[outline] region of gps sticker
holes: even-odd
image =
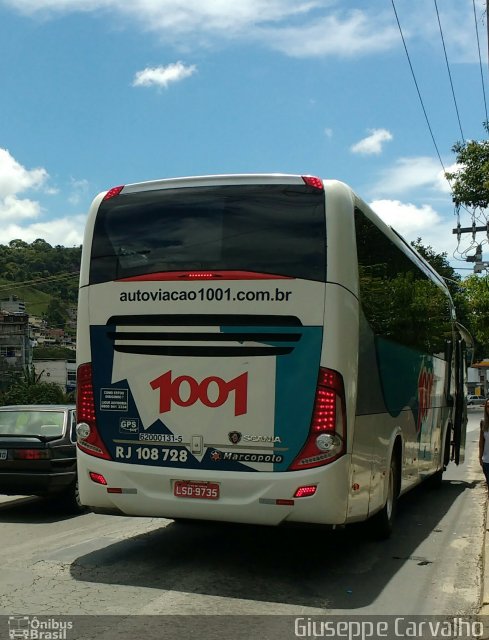
[[[119,418],[119,433],[139,433],[139,419],[135,419]]]

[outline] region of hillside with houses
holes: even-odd
[[[53,247],[43,240],[39,239],[30,244],[16,239],[7,245],[0,245],[0,391],[5,389],[26,370],[33,367],[40,382],[56,382],[67,394],[75,390],[77,291],[81,248]]]

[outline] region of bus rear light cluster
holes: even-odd
[[[97,430],[94,398],[92,376],[92,368],[91,363],[86,363],[79,366],[77,372],[77,445],[79,449],[90,455],[110,460],[111,458]]]
[[[324,368],[320,368],[311,423],[308,437],[301,451],[290,466],[288,470],[308,469],[330,463],[345,453],[346,433],[346,417],[344,388],[342,376],[338,372]]]

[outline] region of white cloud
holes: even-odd
[[[388,224],[396,229],[402,235],[406,237],[419,236],[421,230],[432,227],[441,222],[441,216],[429,205],[423,205],[419,207],[411,203],[403,203],[398,200],[376,200],[370,203],[371,208]]]
[[[456,239],[452,233],[453,221],[439,214],[431,205],[425,204],[420,206],[410,203],[404,203],[398,200],[389,200],[385,199],[370,202],[370,206],[386,223],[394,228],[409,242],[421,237],[423,246],[431,245],[437,253],[446,252],[450,259],[456,248]]]
[[[439,174],[439,181],[441,190],[448,192],[452,191],[451,190],[450,183],[446,178],[443,171]],[[448,173],[453,173],[457,174],[459,171],[463,170],[464,166],[460,164],[455,163],[445,168]]]
[[[60,245],[68,247],[82,245],[84,227],[86,220],[86,215],[80,215],[56,219],[51,221],[39,222],[26,226],[21,226],[17,224],[7,224],[2,229],[2,244],[6,244],[14,239],[20,239],[29,243],[40,237],[53,246]]]
[[[35,218],[40,215],[41,208],[38,202],[27,199],[20,199],[13,195],[8,195],[4,197],[6,198],[0,199],[0,221],[3,225],[4,221],[14,220]],[[3,239],[3,229],[2,231],[2,241]]]
[[[314,20],[309,23],[296,26],[290,26],[268,27],[256,30],[256,34],[272,48],[293,57],[301,58],[330,56],[347,58],[384,51],[398,44],[399,34],[389,22],[385,22],[379,15],[369,16],[365,11],[355,10],[344,16],[333,14]]]
[[[293,57],[314,57],[321,56],[350,57],[365,53],[379,52],[399,45],[399,34],[392,20],[392,14],[381,7],[365,7],[363,2],[358,2],[359,8],[346,11],[341,0],[241,0],[237,3],[226,0],[129,0],[3,0],[3,3],[22,13],[47,15],[80,12],[105,12],[132,25],[139,24],[143,30],[155,32],[167,42],[189,49],[201,44],[214,45],[220,40],[229,41],[238,38],[260,43]]]
[[[444,173],[439,161],[435,158],[422,156],[418,157],[402,158],[398,159],[394,166],[382,172],[381,177],[377,184],[372,188],[377,197],[381,195],[395,195],[405,193],[411,190],[419,189],[423,187],[428,188],[434,191],[449,194],[450,190],[449,184],[445,178]]]
[[[142,29],[159,34],[167,42],[190,48],[206,43],[215,45],[219,38],[229,41],[238,37],[256,41],[291,56],[300,57],[326,56],[349,57],[379,52],[401,46],[399,33],[393,17],[393,13],[383,0],[359,0],[347,3],[336,0],[241,0],[235,3],[228,0],[104,0],[0,0],[0,4],[27,15],[51,16],[79,12],[97,12],[108,15],[112,21],[118,18],[133,26],[139,24]],[[451,62],[478,62],[478,52],[474,29],[472,0],[444,0],[438,7]],[[423,41],[440,55],[440,38],[434,4],[428,0],[410,0],[408,9],[399,7],[399,16],[408,47]],[[483,0],[477,0],[477,14],[482,16]],[[481,39],[485,32],[485,25],[479,21]]]
[[[89,184],[87,180],[83,179],[78,180],[73,178],[71,180],[71,193],[68,197],[68,202],[73,205],[78,205],[81,203],[82,199],[86,198],[88,190]]]
[[[147,29],[170,35],[175,35],[197,31],[218,32],[238,32],[244,29],[251,29],[256,22],[264,23],[278,21],[298,15],[306,14],[314,8],[326,6],[332,2],[320,0],[242,0],[238,3],[227,0],[168,0],[90,0],[3,0],[3,2],[20,12],[27,14],[41,13],[45,14],[99,11],[109,11],[114,15],[130,18],[131,22],[138,22]]]
[[[450,63],[479,63],[479,54],[474,21],[474,7],[471,0],[444,0],[438,4],[439,15]],[[409,10],[401,12],[401,22],[409,49],[418,41],[422,40],[432,47],[437,55],[442,55],[440,32],[435,8],[433,3],[425,0],[410,0]],[[475,4],[479,35],[482,46],[486,33],[486,20],[484,16],[485,4],[484,0],[477,0]]]
[[[41,209],[39,202],[18,196],[25,191],[43,189],[44,192],[48,190],[46,183],[49,177],[47,172],[44,168],[27,169],[23,166],[12,156],[8,150],[0,148],[0,223],[4,223],[9,221],[36,218],[40,215]],[[2,227],[2,242],[4,237]]]
[[[145,87],[154,86],[166,88],[171,83],[177,82],[193,75],[196,71],[196,65],[185,66],[181,61],[164,66],[149,68],[149,67],[137,72],[133,82],[133,86],[141,86]]]
[[[28,170],[14,159],[8,150],[0,148],[0,199],[4,198],[8,195],[13,195],[29,189],[37,189],[43,186],[46,182],[49,176],[45,169],[39,168]]]
[[[59,244],[65,246],[76,246],[82,243],[84,225],[86,219],[85,215],[67,217],[46,221],[42,221],[43,210],[40,201],[21,196],[25,192],[36,190],[45,195],[51,195],[58,191],[47,185],[49,177],[48,173],[44,168],[27,169],[23,166],[5,149],[0,148],[0,207],[1,243],[6,244],[12,240],[18,238],[28,242],[41,238],[54,245]],[[82,190],[86,188],[86,181],[73,181],[72,185],[75,190]]]
[[[374,129],[369,131],[370,135],[351,146],[350,151],[354,153],[366,155],[379,154],[381,153],[383,144],[384,143],[393,139],[392,133],[385,129]]]

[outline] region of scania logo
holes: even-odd
[[[283,442],[279,436],[258,435],[250,434],[243,434],[237,431],[233,431],[228,434],[229,439],[232,444],[238,444],[242,440],[246,442],[263,443],[267,443],[275,444]]]
[[[272,443],[274,444],[283,442],[279,436],[260,435],[248,434],[243,435],[243,440],[249,442],[255,442]]]

